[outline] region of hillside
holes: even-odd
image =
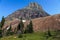
[[[31,19],[33,23],[33,28],[35,32],[40,31],[47,31],[49,27],[50,30],[60,30],[60,14],[59,14],[57,15],[56,15],[44,17],[33,19]],[[13,31],[15,28],[15,31],[19,22],[19,20],[15,19],[13,21],[9,21],[12,26]],[[26,22],[24,22],[25,28],[28,23],[29,25],[29,20],[26,20]],[[8,23],[5,25],[4,24],[4,28],[8,27],[10,25],[7,25]]]
[[[54,35],[48,38],[47,37],[45,34],[45,32],[37,32],[37,33],[25,34],[24,34],[23,38],[18,38],[18,36],[14,35],[6,36],[2,38],[0,38],[0,40],[60,40],[60,35],[60,34],[55,36]],[[53,32],[52,34],[54,34]],[[58,35],[59,37],[57,37]]]

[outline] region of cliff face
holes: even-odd
[[[31,19],[42,17],[49,16],[49,14],[45,12],[39,4],[35,3],[30,3],[29,5],[22,9],[20,9],[16,11],[10,15],[6,17],[6,20],[12,20],[16,18],[18,19],[22,17],[22,19],[28,20]]]

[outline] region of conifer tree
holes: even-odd
[[[1,22],[0,24],[0,30],[1,28]]]
[[[18,37],[21,38],[24,36],[22,35],[24,32],[24,28],[23,30],[24,26],[24,25],[22,21],[22,17],[20,20],[19,26],[18,24],[18,29],[19,33],[18,31]]]
[[[48,28],[48,35],[49,37],[52,36],[50,30]]]
[[[18,30],[22,31],[20,32],[23,33],[23,31],[24,25],[22,21],[22,18],[20,18],[20,23],[18,25]]]
[[[27,25],[27,27],[25,29],[24,33],[29,33],[29,25]]]
[[[1,29],[3,27],[5,20],[4,16],[3,15],[1,22]]]
[[[0,39],[2,36],[2,30],[0,28]]]
[[[33,33],[33,25],[31,20],[30,23],[28,27],[30,28],[28,28],[30,33]]]
[[[17,29],[18,30],[20,30],[20,24],[19,22]]]
[[[30,22],[27,26],[24,33],[33,33],[33,25],[31,20]]]
[[[4,25],[5,19],[3,15],[0,25],[0,37],[4,36],[2,35],[3,31],[2,28]]]
[[[0,39],[2,37],[2,33],[1,22],[0,25]]]

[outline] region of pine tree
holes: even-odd
[[[5,20],[4,16],[3,15],[1,22],[1,29],[3,27]]]
[[[17,29],[18,30],[20,30],[20,24],[19,22]]]
[[[23,30],[24,26],[23,21],[22,23],[22,19],[21,17],[20,26],[21,27],[20,30]]]
[[[25,29],[24,33],[29,33],[29,25],[27,25],[27,27]]]
[[[24,28],[23,30],[24,26],[24,25],[22,21],[22,17],[18,26],[18,32],[19,30],[18,35],[18,37],[21,38],[24,36],[22,35],[24,32]]]
[[[52,36],[50,30],[48,28],[48,35],[49,37]]]
[[[0,30],[1,28],[1,22],[0,24]]]
[[[4,36],[2,35],[3,31],[2,28],[4,24],[5,20],[4,16],[3,15],[0,25],[0,37]]]
[[[18,30],[22,31],[20,32],[23,33],[24,23],[23,25],[22,19],[22,17],[18,26]]]
[[[2,36],[2,30],[0,28],[0,39]]]
[[[2,33],[1,22],[0,25],[0,39],[2,37]]]
[[[33,33],[33,25],[31,20],[30,22],[27,26],[24,33]]]
[[[32,21],[30,21],[29,28],[29,32],[32,33],[33,33],[33,26]]]

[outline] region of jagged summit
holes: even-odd
[[[16,18],[19,19],[21,16],[23,20],[24,19],[27,20],[32,19],[42,17],[49,16],[49,14],[45,12],[39,4],[35,2],[30,3],[29,5],[26,5],[28,6],[22,9],[19,9],[10,15],[6,17],[6,20],[12,20]]]
[[[34,9],[32,8],[38,9],[42,9],[42,8],[39,4],[35,2],[32,2],[25,8],[30,9]]]

